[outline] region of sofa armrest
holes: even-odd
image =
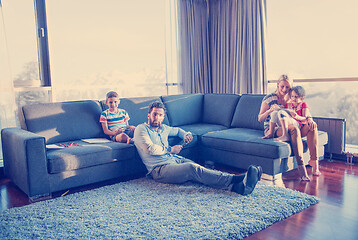
[[[31,132],[18,128],[4,128],[1,132],[3,156],[4,160],[4,169],[5,175],[11,179],[14,183],[32,199],[50,195],[50,186],[47,168],[47,163],[45,138]]]

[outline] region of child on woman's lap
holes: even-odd
[[[298,122],[293,118],[292,118],[290,114],[291,114],[292,110],[288,109],[277,109],[270,114],[270,124],[269,129],[263,139],[267,139],[272,138],[276,141],[289,141],[290,137],[288,133],[288,125],[291,125],[299,127]],[[283,131],[281,136],[276,138],[274,138],[275,130],[276,131],[278,127],[282,127]]]

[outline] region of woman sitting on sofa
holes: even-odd
[[[318,132],[316,123],[311,118],[307,118],[307,123],[300,129],[295,126],[289,126],[288,130],[289,130],[292,149],[296,158],[297,163],[300,176],[301,180],[310,181],[302,158],[303,154],[303,144],[301,138],[307,136],[307,142],[310,154],[310,159],[309,163],[313,168],[313,175],[319,176],[320,174],[318,163]],[[270,114],[274,111],[285,106],[288,100],[288,94],[293,84],[292,80],[286,75],[281,75],[277,83],[277,88],[275,92],[267,95],[263,100],[261,104],[260,111],[258,117],[259,122],[264,122],[264,133],[266,137],[269,131],[270,123]],[[275,132],[274,137],[282,136],[282,130],[279,126]]]

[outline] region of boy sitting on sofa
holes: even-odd
[[[130,126],[128,122],[130,118],[126,110],[117,108],[120,102],[119,96],[115,91],[111,91],[106,94],[106,103],[109,108],[101,113],[100,121],[102,125],[102,128],[105,134],[109,136],[112,141],[117,142],[125,143],[129,144],[134,142],[132,140],[135,128],[134,126]]]

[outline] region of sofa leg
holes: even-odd
[[[33,203],[46,200],[52,199],[52,194],[47,194],[49,195],[39,195],[31,197],[29,197],[30,202]]]
[[[261,181],[267,183],[267,184],[281,187],[285,187],[285,186],[282,179],[282,173],[274,175],[271,175],[263,173],[261,179]]]

